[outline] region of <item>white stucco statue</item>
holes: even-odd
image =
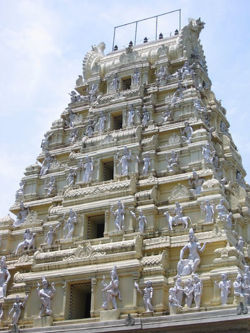
[[[20,318],[22,309],[23,309],[27,300],[28,296],[27,294],[22,302],[17,294],[16,298],[15,302],[14,302],[12,307],[9,312],[9,316],[13,315],[12,316],[12,324],[15,331],[18,332],[18,322]]]
[[[11,276],[7,268],[6,259],[5,255],[4,257],[3,255],[0,262],[0,299],[3,298],[5,298],[7,294],[7,288],[9,281],[11,277]]]
[[[24,191],[25,181],[23,180],[21,180],[19,184],[19,188],[16,192],[16,201],[23,200],[24,195]]]
[[[205,212],[205,222],[208,223],[212,223],[214,218],[214,210],[213,205],[211,205],[209,200],[206,200],[205,204],[203,205],[201,205],[201,209]]]
[[[206,242],[205,242],[202,247],[195,237],[192,227],[189,231],[189,242],[181,249],[180,254],[180,259],[177,265],[177,271],[180,276],[188,275],[195,272],[197,268],[200,263],[200,258],[199,253],[201,253],[205,250]],[[189,253],[188,259],[183,259],[184,255],[184,254],[187,250]]]
[[[245,293],[244,282],[242,275],[238,273],[236,279],[233,284],[234,292],[234,301],[237,305],[237,314],[246,314],[248,313],[247,302],[248,294]]]
[[[96,125],[97,131],[100,133],[104,132],[105,128],[106,117],[103,111],[101,112]]]
[[[104,279],[102,283],[102,284],[104,287],[102,290],[103,294],[103,298],[104,300],[102,305],[105,310],[107,310],[111,305],[112,309],[117,309],[117,297],[120,301],[121,299],[121,297],[119,287],[119,281],[118,277],[117,270],[116,266],[114,266],[111,272],[111,278],[110,283],[106,283]]]
[[[156,83],[162,85],[160,84],[164,84],[166,81],[167,76],[167,72],[166,67],[165,68],[162,64],[161,66],[156,72]]]
[[[180,305],[176,296],[176,291],[175,287],[173,287],[169,289],[169,295],[168,299],[169,301],[169,305],[170,315],[175,314],[176,314],[177,310],[178,309],[183,307]]]
[[[203,285],[201,280],[197,274],[194,274],[193,277],[193,290],[195,306],[198,310],[200,307],[201,300]]]
[[[76,170],[72,168],[70,168],[69,172],[66,179],[66,184],[67,186],[71,186],[75,184],[76,172]]]
[[[187,306],[187,307],[191,308],[193,300],[194,294],[194,288],[192,282],[191,278],[190,280],[189,278],[185,283],[184,291],[185,297],[185,303]]]
[[[44,316],[48,316],[52,315],[51,302],[54,296],[56,291],[55,286],[53,281],[50,286],[45,276],[42,279],[42,284],[41,288],[39,282],[37,285],[37,292],[41,302],[41,307],[39,316],[41,317]]]
[[[132,154],[131,156],[131,151],[129,151],[127,147],[126,145],[123,149],[123,153],[121,157],[117,156],[118,160],[119,160],[118,165],[120,165],[121,169],[121,175],[124,176],[128,176],[129,172],[129,163],[131,160]]]
[[[216,205],[216,209],[218,216],[219,220],[222,221],[226,221],[227,219],[228,211],[224,204],[224,199],[221,199],[218,205]]]
[[[150,119],[150,115],[145,105],[144,105],[142,109],[142,113],[141,122],[143,127],[149,126],[148,125],[148,123]]]
[[[13,224],[14,227],[18,227],[20,225],[25,222],[26,218],[27,217],[29,212],[29,208],[26,208],[24,205],[23,201],[21,201],[20,204],[19,213],[18,211],[17,217]]]
[[[211,145],[207,144],[206,145],[202,147],[202,153],[205,163],[210,165],[213,164],[214,155],[214,151],[212,151],[210,146]]]
[[[80,163],[80,168],[84,169],[83,170],[83,181],[84,183],[88,183],[92,181],[93,174],[94,168],[93,158],[87,155],[84,162],[82,160]]]
[[[153,291],[152,283],[151,281],[147,281],[146,283],[146,287],[142,290],[140,289],[138,284],[135,281],[134,285],[137,291],[143,295],[143,300],[146,313],[147,312],[151,312],[155,311],[153,309],[152,303]]]
[[[125,212],[124,204],[119,200],[118,200],[117,204],[117,208],[115,211],[113,204],[111,207],[111,213],[115,216],[115,220],[114,223],[117,230],[119,231],[123,230],[124,226]]]
[[[135,116],[136,112],[133,106],[133,105],[134,104],[130,105],[127,116],[127,126],[130,127],[135,125]]]
[[[135,87],[139,85],[140,83],[140,73],[138,69],[136,69],[133,74],[132,77],[132,85]]]
[[[132,211],[130,211],[130,213],[133,217],[134,218],[137,220],[139,227],[139,231],[140,233],[144,233],[145,229],[145,227],[147,224],[147,220],[144,214],[143,213],[142,209],[139,210],[139,214],[136,218],[136,214]]]
[[[47,185],[46,185],[44,189],[45,189],[45,192],[47,196],[50,196],[55,194],[56,192],[56,181],[55,176],[51,176],[49,179],[49,181]]]
[[[60,225],[60,223],[58,224],[54,227],[53,226],[49,226],[49,229],[47,233],[45,238],[45,242],[46,242],[48,246],[52,246],[55,236],[55,233],[57,229]]]
[[[118,74],[116,73],[113,78],[111,82],[111,89],[117,92],[119,89],[120,82],[119,81]]]
[[[170,155],[168,154],[166,157],[167,167],[167,171],[172,174],[176,172],[178,168],[178,162],[179,164],[178,155],[176,151],[172,151]]]
[[[143,166],[142,173],[144,176],[148,174],[149,172],[149,170],[151,166],[151,159],[149,155],[147,153],[143,158]]]
[[[52,162],[53,162],[53,158],[50,154],[49,151],[46,150],[45,153],[45,157],[42,163],[40,171],[40,176],[46,175],[47,174]]]
[[[182,136],[182,140],[187,143],[189,144],[191,141],[191,139],[193,131],[192,127],[188,124],[190,123],[186,121],[184,124],[185,126],[183,130],[181,132]]]
[[[74,212],[72,208],[70,208],[69,215],[67,219],[63,229],[64,235],[64,239],[71,239],[73,235],[75,227],[75,225],[77,222],[77,216],[76,212]],[[66,214],[65,212],[63,219],[65,220]]]
[[[228,296],[230,292],[231,286],[231,282],[232,281],[228,280],[227,275],[228,274],[224,273],[222,274],[221,275],[221,281],[219,282],[215,281],[215,284],[220,290],[221,303],[222,305],[226,305],[227,304]]]
[[[180,276],[177,276],[174,287],[175,293],[176,298],[179,306],[182,306],[183,298],[184,294],[184,290]]]
[[[28,251],[33,248],[34,248],[35,243],[35,239],[36,233],[33,233],[29,230],[31,229],[26,229],[24,233],[24,240],[18,244],[15,252],[16,256],[20,251],[24,252],[24,250],[28,250]]]
[[[203,182],[204,184],[204,179],[200,178],[196,171],[194,169],[192,175],[189,179],[189,185],[193,188],[190,190],[194,195],[198,195],[201,193],[202,187]]]

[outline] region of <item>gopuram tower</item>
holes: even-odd
[[[26,168],[11,211],[17,216],[14,220],[9,217],[0,219],[1,248],[0,299],[1,332],[11,332],[156,332],[249,332],[250,317],[247,313],[250,295],[249,242],[250,236],[250,188],[244,179],[246,173],[242,165],[241,157],[232,139],[225,110],[212,91],[205,58],[199,37],[205,23],[200,20],[190,20],[188,25],[167,39],[161,33],[158,40],[134,46],[132,42],[123,50],[114,49],[111,53],[104,55],[105,43],[93,47],[83,59],[83,74],[77,79],[70,103],[44,136],[36,163]]]

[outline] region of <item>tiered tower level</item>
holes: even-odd
[[[37,163],[26,168],[12,210],[17,219],[1,218],[0,230],[2,263],[1,270],[4,282],[1,286],[1,322],[3,330],[11,323],[8,314],[18,294],[21,299],[16,301],[16,307],[21,309],[13,320],[13,328],[27,327],[21,332],[48,332],[43,326],[53,325],[63,333],[75,327],[74,332],[90,332],[90,326],[106,332],[118,330],[124,323],[139,331],[146,323],[151,330],[159,317],[163,328],[165,321],[177,322],[187,316],[195,322],[201,313],[227,313],[234,317],[236,306],[242,300],[242,311],[245,312],[249,293],[249,262],[250,214],[249,187],[244,180],[245,174],[240,155],[232,139],[225,110],[212,91],[205,58],[198,36],[204,25],[200,20],[190,20],[189,24],[173,36],[111,52],[104,56],[105,43],[92,47],[83,60],[83,75],[79,76],[69,104],[58,120],[54,121],[49,131],[45,134]],[[115,325],[108,327],[108,320],[117,320]]]

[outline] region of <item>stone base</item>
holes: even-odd
[[[34,319],[34,327],[45,327],[52,326],[53,320],[54,319],[50,316],[44,316],[42,317],[41,317]]]
[[[146,311],[142,313],[142,316],[145,317],[149,317],[153,316],[153,311]]]
[[[100,311],[100,321],[107,321],[118,320],[120,316],[120,310],[118,309],[114,309],[112,310],[106,310]]]

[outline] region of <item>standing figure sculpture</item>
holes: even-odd
[[[22,302],[17,294],[16,299],[12,307],[9,312],[9,317],[12,313],[12,325],[15,332],[19,332],[18,327],[18,322],[20,318],[21,314],[22,308],[24,308],[26,302],[28,297],[28,295],[27,294]]]
[[[187,307],[191,308],[193,300],[194,292],[194,288],[192,282],[192,280],[190,279],[188,279],[185,284],[184,291],[185,297],[186,295],[185,300],[185,302],[187,306]]]
[[[75,184],[76,170],[72,168],[70,168],[69,172],[66,179],[66,185],[69,186],[69,187],[74,185]]]
[[[201,253],[205,250],[206,242],[204,243],[202,247],[195,237],[192,227],[189,231],[189,242],[181,249],[180,254],[180,259],[177,265],[177,269],[178,275],[182,276],[184,275],[188,275],[195,272],[197,268],[200,263],[200,259],[199,252]],[[184,254],[187,249],[189,253],[188,259],[183,259],[184,255]]]
[[[236,279],[233,284],[234,290],[234,301],[237,305],[237,314],[248,314],[247,301],[248,293],[247,295],[244,291],[244,282],[241,274],[238,273]]]
[[[105,125],[106,117],[103,111],[101,112],[96,125],[97,130],[99,133],[103,133],[105,129]]]
[[[77,140],[79,135],[79,131],[78,128],[73,128],[70,132],[69,138],[68,140],[70,144],[74,144]]]
[[[23,180],[21,180],[19,184],[19,188],[16,192],[16,201],[23,200],[24,196],[24,191],[25,181]]]
[[[49,151],[46,150],[45,153],[45,157],[42,163],[40,171],[40,176],[42,176],[46,175],[53,161],[53,157],[50,155]]]
[[[115,211],[113,204],[111,207],[111,211],[114,216],[115,216],[115,220],[114,223],[117,230],[119,231],[123,230],[124,226],[125,212],[124,204],[119,200],[118,199],[117,208]]]
[[[9,281],[11,277],[11,276],[7,268],[6,259],[5,255],[4,257],[3,255],[0,262],[0,299],[3,298],[5,298],[7,294],[7,288]]]
[[[194,300],[196,309],[199,309],[200,307],[202,291],[203,286],[202,283],[201,279],[199,278],[197,274],[194,274],[193,279],[193,288]]]
[[[139,286],[135,281],[134,285],[136,289],[139,293],[143,295],[143,300],[146,313],[147,312],[153,312],[154,310],[152,305],[153,289],[151,280],[146,282],[146,286],[142,291],[139,287]]]
[[[85,133],[88,138],[92,137],[94,133],[94,129],[95,125],[93,120],[91,119],[89,119],[85,130]]]
[[[18,244],[15,253],[17,255],[21,249],[22,253],[25,250],[29,251],[31,248],[34,249],[34,246],[36,233],[33,233],[29,230],[31,229],[26,229],[24,233],[24,240]]]
[[[45,238],[45,242],[46,242],[48,246],[52,246],[54,239],[55,233],[57,229],[60,225],[61,224],[57,224],[53,229],[53,226],[49,226],[49,229],[47,233]]]
[[[89,97],[90,103],[92,103],[96,101],[97,97],[98,85],[96,84],[92,84],[89,90]]]
[[[135,87],[139,86],[140,82],[140,73],[138,69],[136,69],[133,74],[132,77],[132,85]]]
[[[72,208],[70,208],[69,215],[63,229],[64,235],[64,239],[71,239],[73,235],[74,231],[75,225],[77,222],[77,214],[74,212]],[[65,220],[66,214],[65,212],[63,219],[64,220]]]
[[[175,314],[176,314],[177,310],[177,309],[181,309],[182,307],[179,303],[177,298],[176,295],[176,291],[175,287],[173,287],[169,289],[169,296],[168,301],[169,299],[169,305],[170,315]]]
[[[161,66],[158,70],[157,68],[156,75],[156,83],[159,85],[166,83],[167,74],[166,67],[165,68],[162,64]]]
[[[80,168],[83,169],[83,181],[86,185],[86,183],[90,183],[92,180],[94,168],[93,158],[87,155],[84,163],[81,159],[80,164]]]
[[[183,130],[181,132],[182,136],[182,140],[187,143],[189,144],[191,141],[191,139],[193,131],[192,127],[188,124],[190,123],[186,121],[184,124],[185,126]]]
[[[129,172],[129,162],[131,159],[131,150],[130,152],[126,146],[125,146],[123,150],[123,155],[121,156],[119,161],[118,164],[120,164],[121,168],[121,176],[128,176]],[[117,155],[117,159],[119,159],[118,153]]]
[[[29,212],[29,208],[26,208],[24,205],[23,201],[20,202],[20,206],[19,210],[20,209],[17,215],[17,219],[14,221],[13,226],[16,227],[17,227],[23,223],[24,223],[27,217]]]
[[[49,180],[48,184],[44,187],[45,191],[45,194],[48,196],[54,195],[56,192],[56,181],[55,176],[51,176],[49,179]]]
[[[133,211],[130,211],[130,213],[133,217],[134,218],[138,221],[139,228],[139,232],[142,233],[144,233],[145,229],[145,227],[147,224],[147,220],[144,214],[143,213],[142,209],[139,210],[139,215],[137,218],[136,215]]]
[[[39,316],[41,317],[44,316],[48,316],[52,315],[51,302],[54,296],[56,291],[54,283],[52,282],[50,287],[46,278],[44,276],[42,279],[42,284],[41,289],[39,282],[37,285],[37,292],[41,302],[41,308]]]
[[[149,126],[148,125],[148,123],[150,119],[150,115],[145,105],[144,105],[142,109],[142,113],[141,122],[143,127]]]
[[[142,173],[145,177],[149,172],[149,171],[151,164],[151,159],[149,155],[147,154],[146,153],[143,159],[143,166]]]
[[[230,292],[231,285],[231,281],[227,279],[227,274],[223,273],[222,275],[221,273],[221,281],[219,282],[215,281],[215,285],[220,289],[221,303],[222,305],[226,305],[227,304],[228,296]]]
[[[118,92],[119,88],[119,84],[120,84],[118,76],[118,74],[116,73],[113,78],[111,84],[112,91],[113,90],[116,92]]]
[[[214,154],[215,152],[211,150],[210,146],[211,145],[207,144],[206,145],[202,147],[202,154],[206,165],[207,164],[211,165],[213,164]]]
[[[178,159],[178,155],[176,151],[172,151],[171,154],[172,155],[167,155],[166,157],[167,167],[167,171],[172,174],[176,172],[178,168],[178,163],[179,163]]]
[[[134,104],[130,105],[128,112],[127,119],[127,126],[130,127],[135,125],[135,116],[136,112],[133,106],[133,105]]]
[[[182,285],[182,281],[180,277],[180,276],[177,275],[177,276],[174,287],[175,293],[176,298],[179,306],[182,306],[184,291],[184,289]]]
[[[219,220],[223,222],[224,221],[226,222],[228,214],[228,211],[224,204],[224,199],[221,199],[219,203],[216,207],[216,208],[218,215]]]
[[[213,205],[211,205],[209,200],[206,200],[205,204],[203,205],[201,205],[201,209],[205,212],[205,222],[208,223],[212,223],[214,218],[214,210]]]
[[[105,310],[107,310],[109,306],[109,303],[112,307],[112,309],[117,309],[117,296],[120,301],[121,299],[121,298],[119,287],[119,281],[118,277],[117,270],[116,266],[114,266],[111,272],[111,279],[109,284],[105,283],[105,281],[101,282],[104,287],[102,290],[103,294],[104,302],[103,300],[103,305],[102,305]]]

